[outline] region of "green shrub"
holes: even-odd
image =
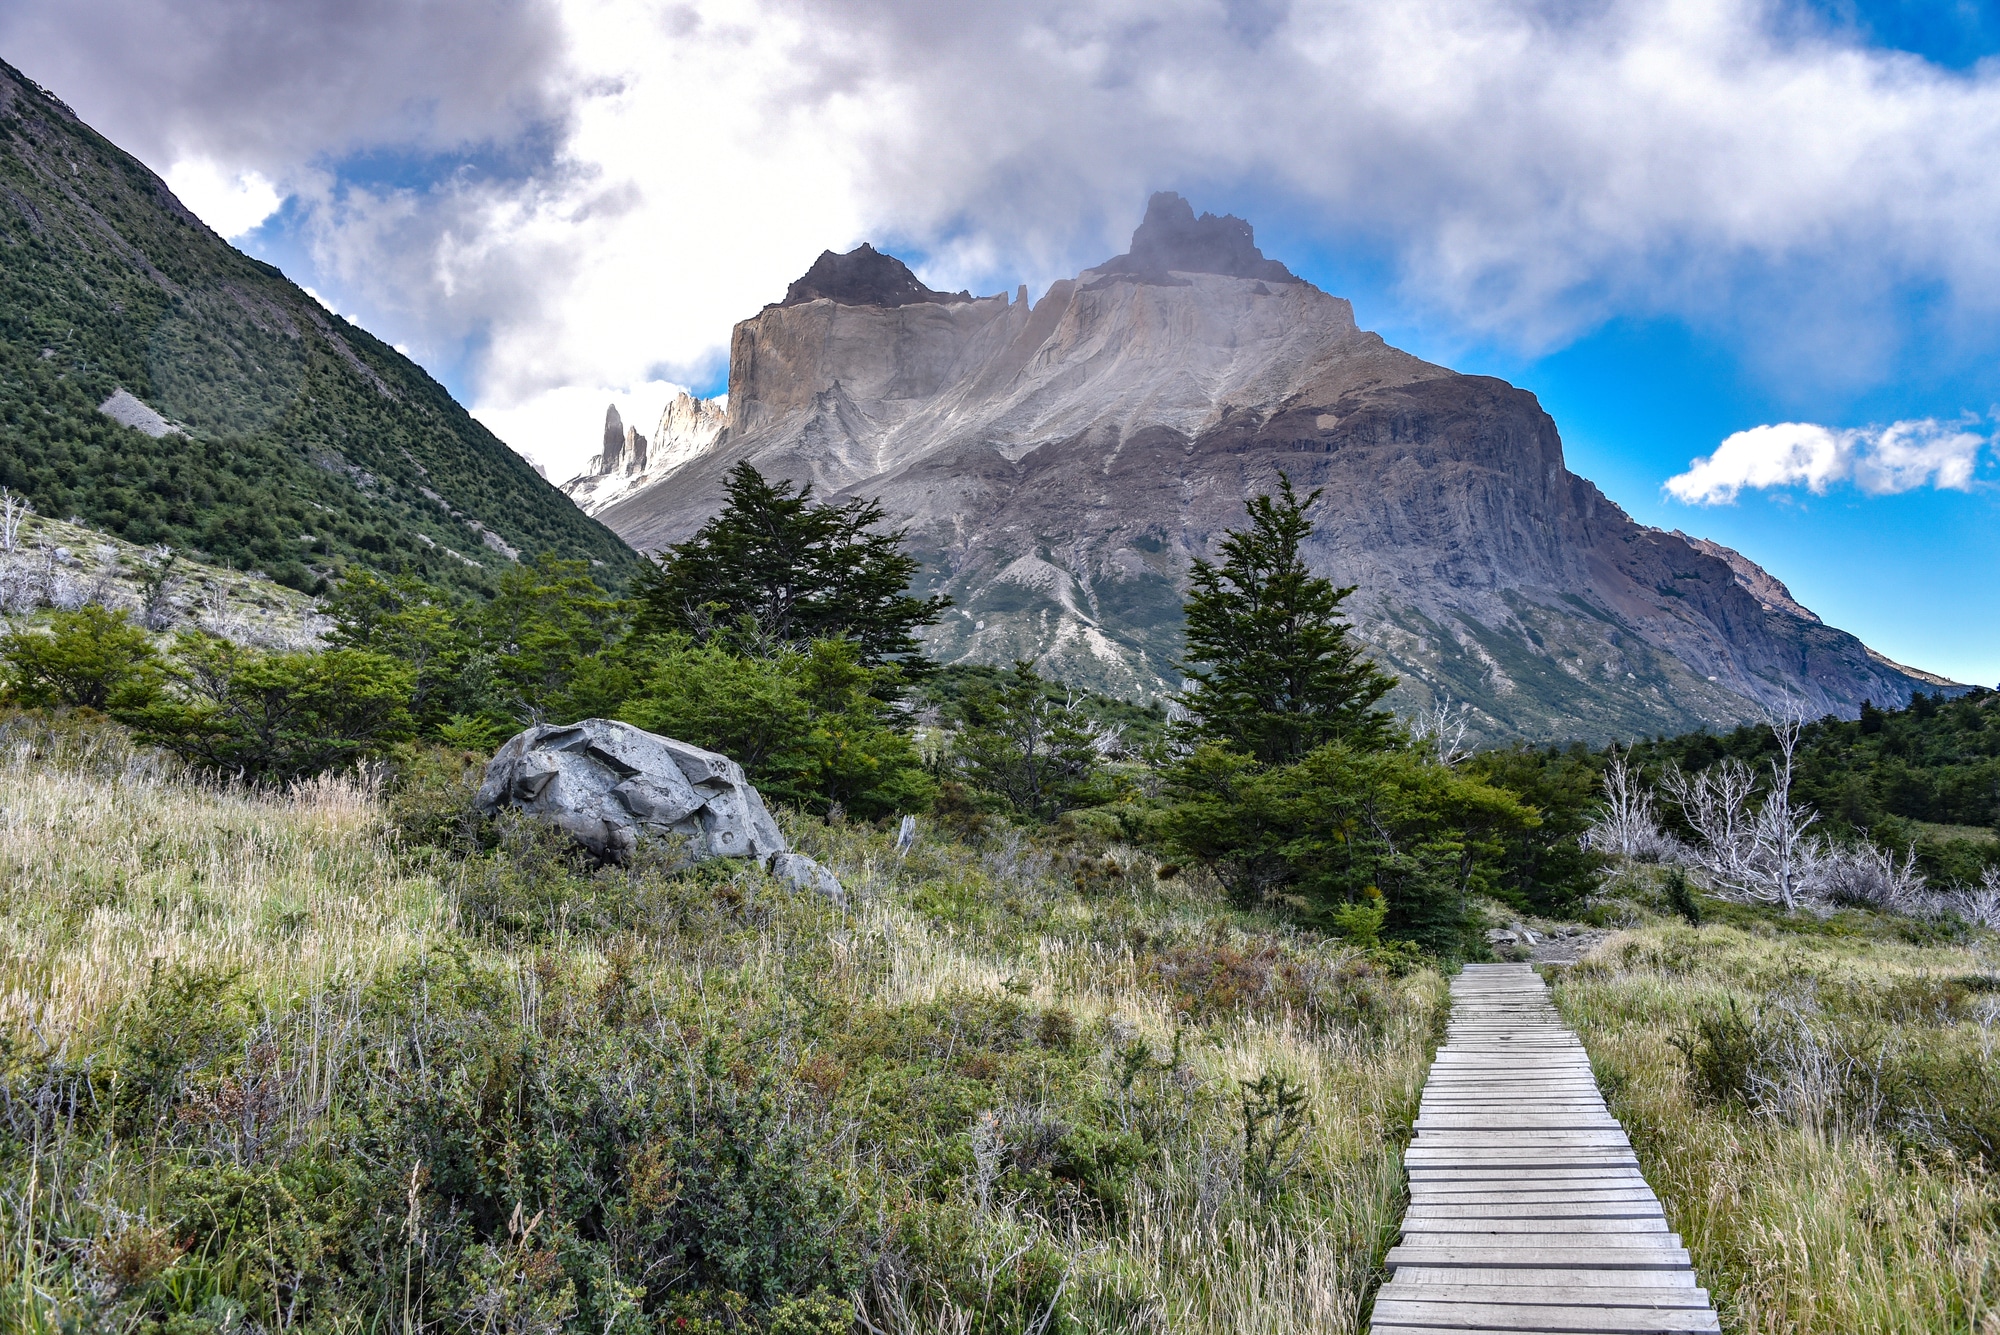
[[[501,1303],[539,1303],[553,1312],[572,1300],[576,1319],[595,1331],[633,1303],[653,1312],[678,1301],[721,1317],[731,1295],[797,1322],[813,1314],[813,1294],[850,1291],[860,1277],[861,1236],[842,1161],[840,1133],[811,1097],[759,1049],[678,1029],[614,1029],[583,1022],[554,1037],[520,1027],[501,981],[430,965],[431,989],[407,975],[397,993],[432,998],[411,1020],[405,1041],[423,1057],[381,1080],[364,1115],[366,1160],[388,1168],[375,1190],[393,1193],[396,1217],[412,1212],[434,1236],[429,1261],[441,1301],[464,1311]]]
[[[1170,775],[1172,804],[1162,822],[1173,850],[1214,866],[1238,904],[1286,908],[1311,923],[1332,925],[1336,911],[1380,896],[1386,903],[1382,932],[1440,954],[1461,955],[1473,949],[1470,896],[1493,888],[1508,840],[1537,825],[1539,817],[1511,794],[1404,751],[1366,752],[1335,744],[1311,752],[1297,764],[1267,767],[1209,744],[1198,747]]]
[[[358,759],[383,753],[410,734],[408,703],[414,680],[413,669],[387,656],[363,650],[266,652],[192,631],[178,637],[169,688],[148,701],[116,709],[113,715],[132,726],[141,740],[157,745],[212,773],[261,782],[289,782],[352,764]]]
[[[1703,911],[1699,898],[1684,871],[1678,867],[1668,870],[1663,889],[1664,896],[1668,908],[1692,926],[1699,927],[1703,920]]]
[[[24,705],[93,709],[102,713],[115,706],[126,709],[143,706],[157,694],[162,678],[161,663],[150,636],[122,613],[92,603],[76,610],[50,614],[46,633],[27,625],[16,625],[0,637],[0,671],[4,671],[9,695]]]
[[[684,637],[669,636],[654,643],[646,658],[646,674],[617,716],[642,728],[713,750],[737,760],[766,797],[824,813],[836,807],[862,818],[929,809],[935,789],[908,738],[893,727],[884,697],[894,694],[901,677],[897,669],[864,666],[858,645],[846,640],[817,640],[802,648],[781,648],[765,657],[732,653],[718,638],[699,645]]]
[[[474,801],[482,782],[488,756],[482,752],[437,745],[411,745],[397,751],[387,787],[387,802],[391,820],[405,841],[412,846],[467,854],[492,846],[495,839],[492,822],[475,808]]]
[[[1700,1015],[1691,1029],[1672,1039],[1686,1063],[1691,1085],[1698,1097],[1712,1103],[1748,1106],[1754,1096],[1753,1078],[1759,1066],[1760,1051],[1753,1022],[1744,1017],[1733,998],[1727,1010]]]

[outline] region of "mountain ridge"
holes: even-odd
[[[637,555],[605,527],[583,515],[413,362],[356,325],[332,314],[275,268],[229,246],[179,201],[160,178],[11,66],[0,61],[0,483],[50,515],[75,516],[132,542],[170,545],[236,569],[260,568],[294,589],[315,589],[350,565],[411,574],[463,590],[482,589],[519,554],[585,558],[614,584],[636,567]]]
[[[598,510],[634,546],[655,550],[689,535],[717,506],[726,469],[746,459],[770,475],[812,482],[824,497],[879,496],[925,562],[926,591],[950,593],[959,606],[927,643],[941,661],[999,662],[1025,656],[1082,684],[1124,695],[1156,695],[1178,684],[1180,599],[1190,558],[1211,555],[1249,496],[1272,489],[1281,469],[1319,497],[1309,557],[1316,571],[1360,588],[1350,604],[1358,632],[1403,680],[1395,703],[1409,711],[1447,699],[1468,703],[1484,736],[1619,737],[1733,725],[1794,699],[1816,712],[1855,713],[1864,699],[1899,704],[1935,680],[1905,671],[1795,605],[1766,571],[1754,592],[1720,552],[1636,522],[1565,464],[1557,426],[1528,391],[1422,361],[1355,325],[1350,304],[1307,283],[1253,276],[1266,261],[1242,219],[1214,219],[1207,227],[1229,240],[1220,260],[1163,269],[1188,257],[1147,238],[1195,218],[1185,200],[1154,198],[1128,255],[1055,283],[1038,303],[995,297],[889,308],[822,299],[766,308],[733,330],[727,421],[706,450]]]

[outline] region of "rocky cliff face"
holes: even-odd
[[[700,400],[684,392],[666,406],[652,439],[623,424],[615,406],[608,407],[603,450],[589,460],[583,473],[562,484],[561,489],[588,513],[595,514],[621,499],[647,487],[708,450],[727,424],[725,400]]]
[[[1776,581],[1733,552],[1639,525],[1565,465],[1556,426],[1531,395],[1496,379],[1460,375],[1398,351],[1355,325],[1350,307],[1262,256],[1245,222],[1194,213],[1178,196],[1156,196],[1127,254],[1053,286],[1042,300],[909,294],[871,251],[848,270],[877,276],[847,283],[824,255],[811,282],[734,330],[727,425],[706,446],[593,510],[632,545],[654,550],[688,535],[717,508],[725,471],[746,458],[767,474],[811,481],[823,496],[874,495],[908,524],[931,584],[958,604],[929,642],[940,660],[998,662],[1030,656],[1066,678],[1128,695],[1176,686],[1184,573],[1284,470],[1304,489],[1317,489],[1313,567],[1360,590],[1349,603],[1360,631],[1403,682],[1396,700],[1410,708],[1442,694],[1473,705],[1486,736],[1607,737],[1734,723],[1791,694],[1814,710],[1853,713],[1863,699],[1900,701],[1929,680],[1887,662],[1798,606]]]

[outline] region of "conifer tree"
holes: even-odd
[[[1311,574],[1299,551],[1313,526],[1304,513],[1321,492],[1300,497],[1282,472],[1278,495],[1254,497],[1248,505],[1249,528],[1230,531],[1221,545],[1222,565],[1196,559],[1185,606],[1188,690],[1185,696],[1197,737],[1220,743],[1266,764],[1289,764],[1328,742],[1343,741],[1363,751],[1387,744],[1393,719],[1375,707],[1396,681],[1375,667],[1341,615],[1341,603],[1355,591]]]
[[[868,666],[899,659],[906,668],[922,666],[915,629],[935,621],[951,600],[913,596],[908,588],[921,563],[903,551],[906,529],[881,530],[884,513],[878,501],[857,498],[838,505],[815,503],[812,485],[768,480],[746,461],[728,474],[726,507],[690,539],[669,549],[657,566],[641,573],[634,585],[641,630],[686,632],[702,639],[717,627],[733,629],[749,617],[759,635],[785,645],[838,636],[856,641]]]

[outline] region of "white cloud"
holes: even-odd
[[[1841,429],[1796,422],[1761,426],[1732,434],[1709,456],[1691,461],[1689,470],[1668,480],[1664,488],[1673,498],[1689,504],[1715,505],[1734,502],[1743,488],[1770,489],[1802,484],[1816,494],[1824,494],[1831,485],[1850,481],[1871,495],[1897,494],[1928,485],[1943,489],[1969,490],[1986,437],[1960,424],[1923,419],[1896,422],[1885,428]]]
[[[863,241],[931,255],[930,282],[987,291],[1043,282],[1121,249],[1150,189],[1180,188],[1204,208],[1233,200],[1263,228],[1391,256],[1410,295],[1459,324],[1532,348],[1554,345],[1612,316],[1686,318],[1729,333],[1792,370],[1860,384],[1891,373],[1903,291],[1923,290],[1956,328],[1990,327],[2000,307],[2000,61],[1950,72],[1903,53],[1867,48],[1785,0],[1015,0],[663,0],[303,1],[284,23],[225,22],[237,0],[81,0],[0,15],[0,38],[115,138],[256,171],[307,210],[324,285],[417,348],[473,347],[474,401],[500,413],[561,389],[709,377],[725,355],[729,326],[780,295],[820,249]],[[417,168],[337,179],[342,155],[370,146],[408,155]],[[483,165],[457,172],[435,155],[456,153]]]
[[[175,195],[218,234],[232,240],[253,231],[281,207],[284,198],[270,180],[255,170],[231,171],[210,158],[185,158],[165,173],[165,180]]]

